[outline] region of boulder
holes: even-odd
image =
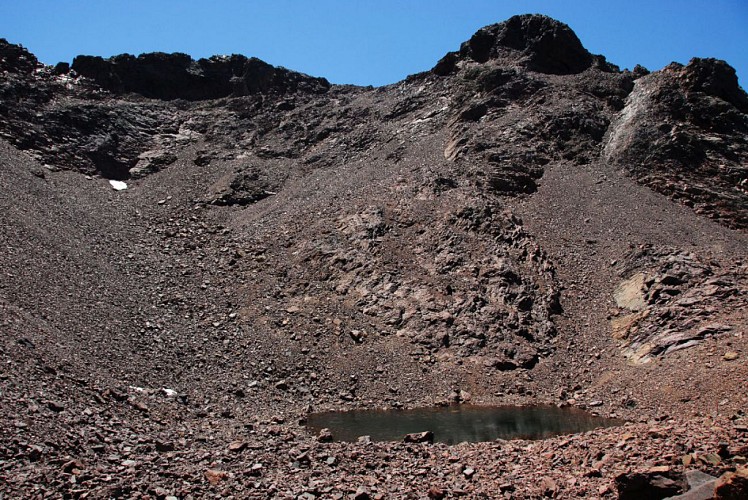
[[[620,500],[656,500],[680,494],[685,490],[683,483],[682,478],[674,476],[670,471],[661,471],[658,467],[651,470],[623,473],[615,478],[615,484]]]
[[[430,431],[423,431],[425,432],[414,433],[408,434],[404,436],[404,442],[409,443],[433,443],[434,439],[434,434]]]
[[[715,486],[713,499],[736,500],[748,498],[748,468],[739,468],[734,472],[727,473],[720,477]]]
[[[673,500],[708,500],[712,498],[714,493],[714,489],[717,478],[697,470],[686,471],[686,478],[689,490],[682,494],[670,497]]]

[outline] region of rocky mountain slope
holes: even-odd
[[[722,491],[739,487],[748,447],[746,328],[748,321],[748,99],[727,62],[701,58],[650,73],[642,67],[623,71],[586,50],[568,26],[543,16],[519,16],[481,30],[428,71],[382,88],[345,87],[237,55],[196,61],[183,54],[122,55],[109,59],[79,55],[71,65],[44,66],[23,48],[0,40],[0,414],[0,490],[10,497],[242,498],[605,497],[640,498],[645,487],[659,498],[685,490],[695,470],[723,477]],[[626,426],[535,443],[521,441],[447,445],[320,442],[301,425],[308,411],[384,407],[398,408],[469,402],[483,404],[555,404],[576,406],[630,421]],[[114,191],[108,180],[126,181],[127,190]]]

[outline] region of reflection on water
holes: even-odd
[[[597,417],[580,410],[550,406],[519,407],[515,406],[500,406],[496,407],[462,405],[446,407],[422,408],[407,410],[367,410],[310,414],[306,425],[315,433],[324,428],[329,428],[335,441],[356,441],[359,436],[369,435],[373,441],[400,441],[405,434],[432,430],[435,441],[447,443],[490,441],[497,439],[541,439],[561,434],[582,432],[601,427],[613,426],[623,424],[620,420]]]

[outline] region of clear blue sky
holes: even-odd
[[[400,81],[404,76],[431,68],[442,55],[457,48],[479,28],[521,13],[542,13],[568,23],[591,52],[605,55],[613,63],[630,68],[639,63],[654,71],[673,61],[685,63],[693,56],[725,59],[736,68],[744,89],[748,78],[748,0],[377,0],[211,0],[0,0],[0,36],[25,46],[47,64],[71,60],[77,53],[108,56],[126,52],[136,54],[153,51],[184,52],[196,57],[236,53],[258,57],[270,63],[329,79],[333,83],[380,85]]]

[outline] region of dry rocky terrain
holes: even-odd
[[[568,26],[543,16],[519,16],[481,30],[428,71],[381,88],[343,86],[236,55],[197,60],[182,54],[76,58],[71,65],[44,66],[22,47],[0,40],[0,498],[617,498],[744,498],[748,493],[748,98],[727,62],[700,58],[652,72],[640,67],[625,71],[588,52]],[[365,408],[405,408],[466,403],[481,404],[550,404],[582,408],[629,422],[622,426],[539,441],[501,441],[459,444],[336,442],[310,434],[303,425],[308,412]],[[115,191],[109,181],[124,181],[128,189]]]

